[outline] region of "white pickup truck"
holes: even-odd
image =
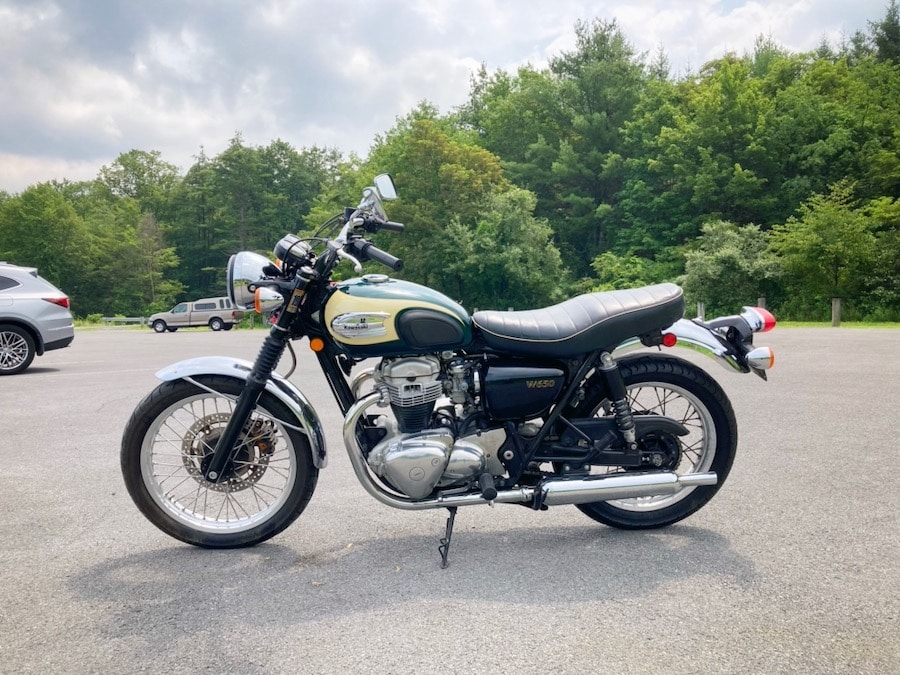
[[[229,330],[243,318],[244,312],[234,306],[228,297],[218,297],[214,298],[205,298],[190,302],[184,302],[180,303],[168,311],[154,314],[149,318],[149,325],[156,333],[173,332],[179,328],[185,327],[208,326],[212,331]]]

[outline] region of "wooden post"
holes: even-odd
[[[705,319],[705,303],[701,302],[697,302],[697,318],[704,322]]]
[[[757,303],[757,307],[765,309],[766,307],[766,297],[761,295],[758,299]]]
[[[832,299],[832,318],[831,323],[832,327],[839,327],[841,322],[841,298],[837,297]]]

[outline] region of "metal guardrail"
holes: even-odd
[[[110,316],[103,316],[101,319],[102,323],[106,325],[127,324],[138,324],[141,326],[147,326],[147,317],[132,317]]]

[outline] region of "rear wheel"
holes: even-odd
[[[27,330],[11,324],[0,324],[0,376],[18,374],[27,369],[32,362],[36,354],[35,341]]]
[[[224,323],[222,319],[218,317],[215,317],[209,320],[209,328],[214,331],[219,331],[223,329]]]
[[[683,488],[674,494],[591,503],[576,506],[585,514],[603,524],[624,529],[643,529],[667,526],[695,513],[710,500],[727,478],[735,456],[737,441],[737,428],[733,409],[722,388],[701,369],[686,361],[675,357],[654,355],[622,359],[620,366],[633,413],[662,415],[678,421],[690,431],[686,436],[662,437],[655,433],[652,438],[638,439],[643,448],[665,457],[665,464],[659,469],[682,474],[714,471],[719,479],[716,485]],[[579,410],[589,411],[592,416],[608,415],[609,403],[601,392],[594,390],[579,406]],[[624,469],[603,468],[603,473],[617,473]]]
[[[146,517],[167,534],[188,543],[209,548],[231,548],[255,545],[281,532],[302,513],[314,491],[318,476],[305,435],[281,423],[294,417],[280,401],[266,391],[240,435],[234,457],[225,468],[222,482],[210,482],[203,476],[217,442],[233,412],[234,400],[213,394],[181,380],[161,384],[138,405],[125,428],[121,450],[121,467],[129,494]],[[208,376],[196,378],[207,386],[230,397],[238,396],[243,383],[230,378]]]

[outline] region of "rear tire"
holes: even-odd
[[[34,339],[28,331],[18,326],[11,324],[0,324],[0,376],[17,374],[22,372],[30,366],[36,354],[36,349]]]
[[[655,355],[626,358],[619,362],[633,412],[665,415],[681,423],[691,431],[687,436],[679,437],[681,449],[676,466],[665,469],[680,474],[714,471],[717,475],[717,485],[684,488],[674,494],[643,498],[616,500],[577,505],[578,509],[601,524],[623,529],[647,529],[663,527],[681,520],[703,507],[724,484],[734,460],[737,444],[737,427],[734,412],[726,395],[717,382],[701,369],[677,357]],[[577,408],[594,414],[603,413],[606,400],[600,389],[593,389]]]
[[[213,331],[219,331],[223,329],[224,323],[222,319],[218,317],[215,317],[209,320],[209,328]]]
[[[234,408],[233,401],[211,393],[182,380],[162,383],[139,404],[126,425],[121,448],[121,467],[127,490],[142,513],[162,531],[186,543],[209,548],[229,548],[253,546],[283,531],[303,512],[314,491],[318,475],[306,436],[280,423],[294,419],[285,405],[265,391],[239,441],[237,457],[225,469],[226,480],[217,484],[205,479],[202,472]],[[230,397],[238,396],[243,386],[239,380],[218,376],[198,376],[199,382]]]

